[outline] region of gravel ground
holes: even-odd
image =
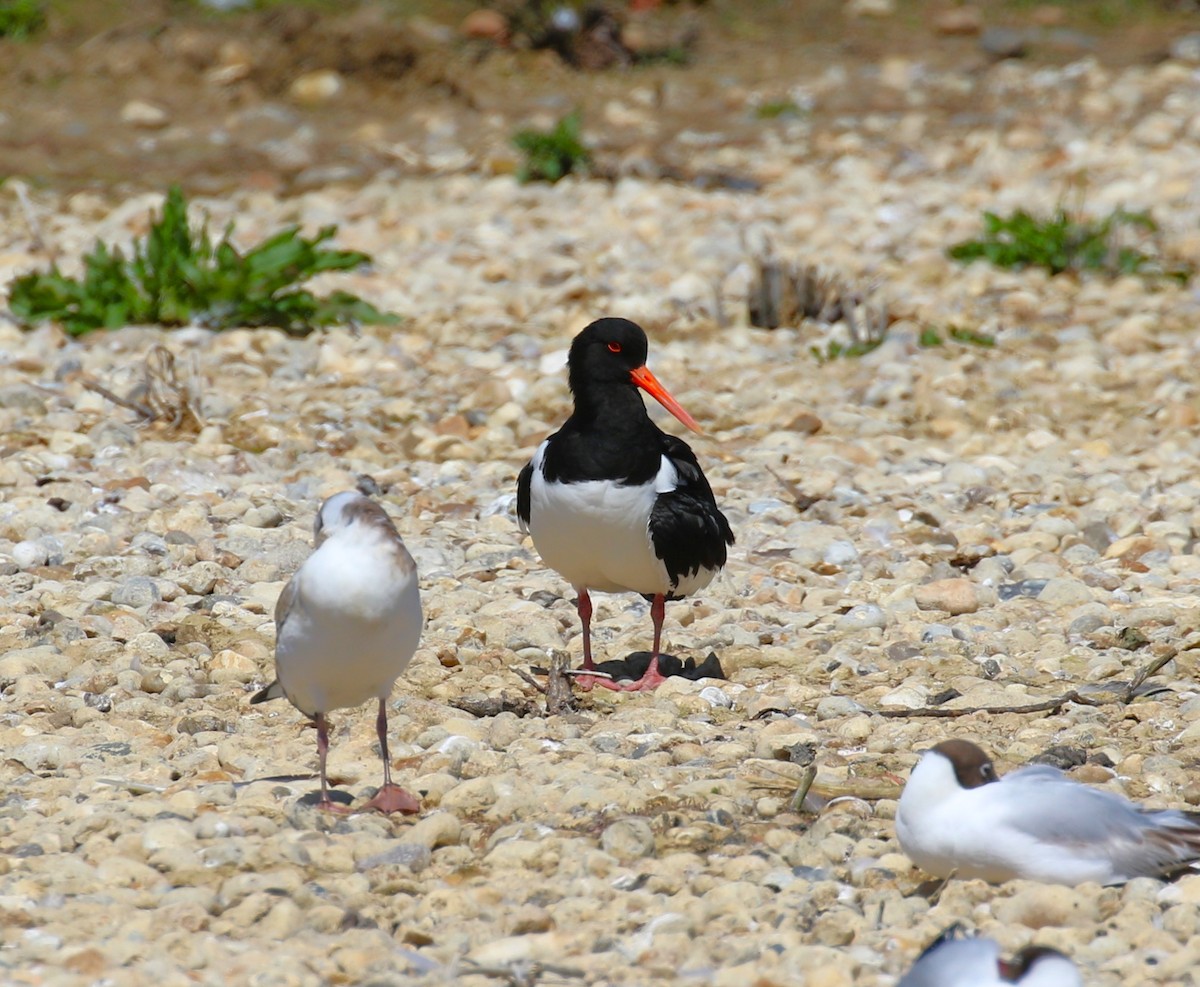
[[[341,224],[339,243],[374,253],[373,270],[329,280],[410,317],[401,328],[287,338],[273,332],[126,329],[77,341],[0,322],[0,712],[1,978],[13,984],[537,983],[891,986],[933,934],[960,919],[1013,949],[1037,940],[1070,952],[1093,984],[1198,982],[1200,876],[1107,889],[954,881],[932,905],[893,837],[895,799],[919,748],[950,735],[974,738],[1009,768],[1058,745],[1087,752],[1074,776],[1162,807],[1200,804],[1195,768],[1200,718],[1194,659],[1186,653],[1152,680],[1166,688],[1132,702],[942,719],[881,716],[957,692],[948,706],[1025,705],[1078,689],[1113,700],[1140,667],[1186,643],[1200,623],[1195,291],[1172,283],[1060,278],[953,265],[942,249],[977,230],[980,210],[1048,209],[1080,186],[1089,209],[1152,208],[1174,253],[1200,263],[1200,81],[1179,62],[1112,73],[1091,62],[1038,70],[1007,63],[973,75],[937,74],[895,59],[878,73],[899,107],[818,132],[796,119],[749,148],[696,139],[695,164],[753,175],[761,192],[713,191],[630,179],[536,187],[466,174],[323,190],[285,201],[254,194],[203,203],[218,228],[230,217],[249,241],[288,221]],[[725,573],[697,598],[668,607],[667,647],[680,655],[718,653],[730,680],[669,683],[651,695],[588,694],[574,716],[477,718],[451,705],[464,697],[534,694],[515,673],[564,648],[578,660],[578,624],[568,589],[517,533],[512,504],[517,469],[569,409],[563,365],[570,336],[601,313],[633,317],[651,332],[651,368],[708,430],[692,442],[739,537]],[[420,566],[427,621],[422,648],[396,691],[391,725],[397,780],[425,798],[416,819],[319,815],[301,799],[315,789],[315,735],[288,705],[248,706],[250,690],[272,677],[273,602],[305,555],[319,498],[372,476]],[[751,250],[769,241],[778,253],[872,287],[900,317],[883,346],[861,359],[815,362],[820,327],[766,331],[745,326]],[[69,264],[97,235],[120,241],[143,229],[150,200],[38,194],[33,203],[46,248]],[[165,345],[196,399],[203,427],[146,425],[87,385],[134,395]],[[371,713],[336,714],[330,776],[357,798],[378,780]],[[651,621],[640,598],[597,597],[596,650],[611,657],[647,646]],[[44,261],[14,196],[4,197],[0,281]],[[921,328],[955,324],[995,334],[996,347],[917,345]],[[979,112],[932,130],[924,107],[951,90]],[[811,757],[819,796],[849,795],[815,812],[790,800]],[[804,87],[817,102],[841,85],[834,71]]]

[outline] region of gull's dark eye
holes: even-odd
[[[985,782],[991,782],[997,780],[997,777],[994,766],[991,762],[986,762],[980,766],[979,771],[980,775]]]
[[[622,349],[621,343],[617,342],[609,342],[607,345],[608,350],[613,353],[620,353]]]

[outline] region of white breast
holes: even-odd
[[[389,560],[332,539],[315,552],[296,575],[299,582],[296,598],[279,632],[276,648],[277,675],[290,700],[307,714],[355,706],[375,697],[387,697],[396,678],[406,669],[418,645],[422,626],[422,612],[415,572],[399,579]]]
[[[547,483],[542,470],[546,444],[542,444],[534,455],[530,494],[530,534],[545,563],[565,577],[575,588],[611,592],[631,591],[645,594],[668,593],[673,589],[665,567],[655,554],[649,532],[649,518],[658,494],[676,489],[677,471],[664,455],[659,472],[651,482],[641,485],[620,485],[605,479],[572,483]]]

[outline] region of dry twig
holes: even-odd
[[[563,980],[584,978],[584,971],[571,967],[536,961],[522,960],[499,966],[485,966],[467,958],[468,967],[461,972],[468,975],[484,976],[503,979],[512,987],[533,987],[547,974]]]
[[[28,189],[23,181],[15,181],[12,185],[31,237],[31,247],[36,252],[45,251],[46,245],[40,225],[28,196]]]
[[[80,383],[84,388],[100,395],[112,403],[135,412],[145,423],[161,423],[172,429],[200,430],[204,423],[199,410],[200,383],[194,367],[189,367],[181,379],[174,354],[166,346],[156,345],[146,355],[143,381],[126,397],[121,396],[89,375],[80,375]]]
[[[525,681],[546,696],[546,716],[577,712],[570,678],[571,672],[567,669],[568,656],[562,651],[553,651],[547,675],[547,682],[544,686],[523,669],[516,669],[517,674]]]
[[[1172,649],[1156,658],[1138,671],[1133,678],[1115,697],[1095,698],[1083,695],[1074,689],[1057,698],[1023,705],[967,707],[929,707],[876,710],[879,715],[886,717],[920,717],[955,718],[980,713],[990,714],[1056,712],[1069,703],[1096,707],[1115,702],[1125,705],[1132,701],[1138,688],[1151,676],[1172,660],[1182,651],[1192,650],[1200,641],[1192,641],[1176,649]]]

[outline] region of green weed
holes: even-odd
[[[804,114],[801,108],[793,99],[780,99],[766,102],[758,105],[755,110],[755,116],[762,120],[772,120],[784,117],[799,117]]]
[[[0,37],[16,41],[27,40],[45,28],[45,9],[42,0],[0,0]]]
[[[841,358],[855,358],[863,356],[878,348],[883,343],[883,338],[854,342],[846,344],[835,340],[827,341],[823,347],[816,345],[810,346],[809,352],[816,359],[819,364],[825,364]]]
[[[25,326],[55,319],[72,335],[133,324],[182,325],[196,323],[216,329],[271,326],[301,335],[316,327],[352,321],[374,323],[397,321],[354,295],[340,290],[320,299],[298,284],[322,272],[351,270],[371,260],[365,253],[321,247],[337,230],[327,226],[310,239],[301,235],[297,227],[288,227],[242,254],[230,242],[232,223],[214,247],[205,224],[193,230],[188,224],[186,202],[180,188],[173,187],[145,239],[134,243],[131,258],[99,241],[85,260],[82,280],[65,277],[54,264],[48,272],[28,274],[14,281],[9,296],[10,309]]]
[[[1158,226],[1149,214],[1118,209],[1102,219],[1092,219],[1071,214],[1061,207],[1049,218],[1038,218],[1020,208],[1006,218],[990,211],[983,214],[984,230],[981,238],[957,243],[947,250],[948,256],[965,264],[981,258],[1001,268],[1043,267],[1052,273],[1095,271],[1115,276],[1129,274],[1170,277],[1182,281],[1188,280],[1193,272],[1189,266],[1182,264],[1166,267],[1157,254],[1151,254],[1126,241],[1129,234],[1144,242],[1158,233]]]
[[[961,344],[982,348],[994,348],[997,340],[992,335],[953,325],[948,325],[945,331],[945,337],[933,326],[924,327],[919,334],[918,341],[919,346],[925,348],[939,347],[945,344],[946,339],[952,340]]]
[[[514,135],[512,142],[516,148],[524,153],[525,158],[518,171],[517,177],[521,182],[544,181],[555,183],[569,173],[586,168],[590,161],[589,154],[581,139],[581,115],[579,109],[561,118],[550,131],[524,130]]]

